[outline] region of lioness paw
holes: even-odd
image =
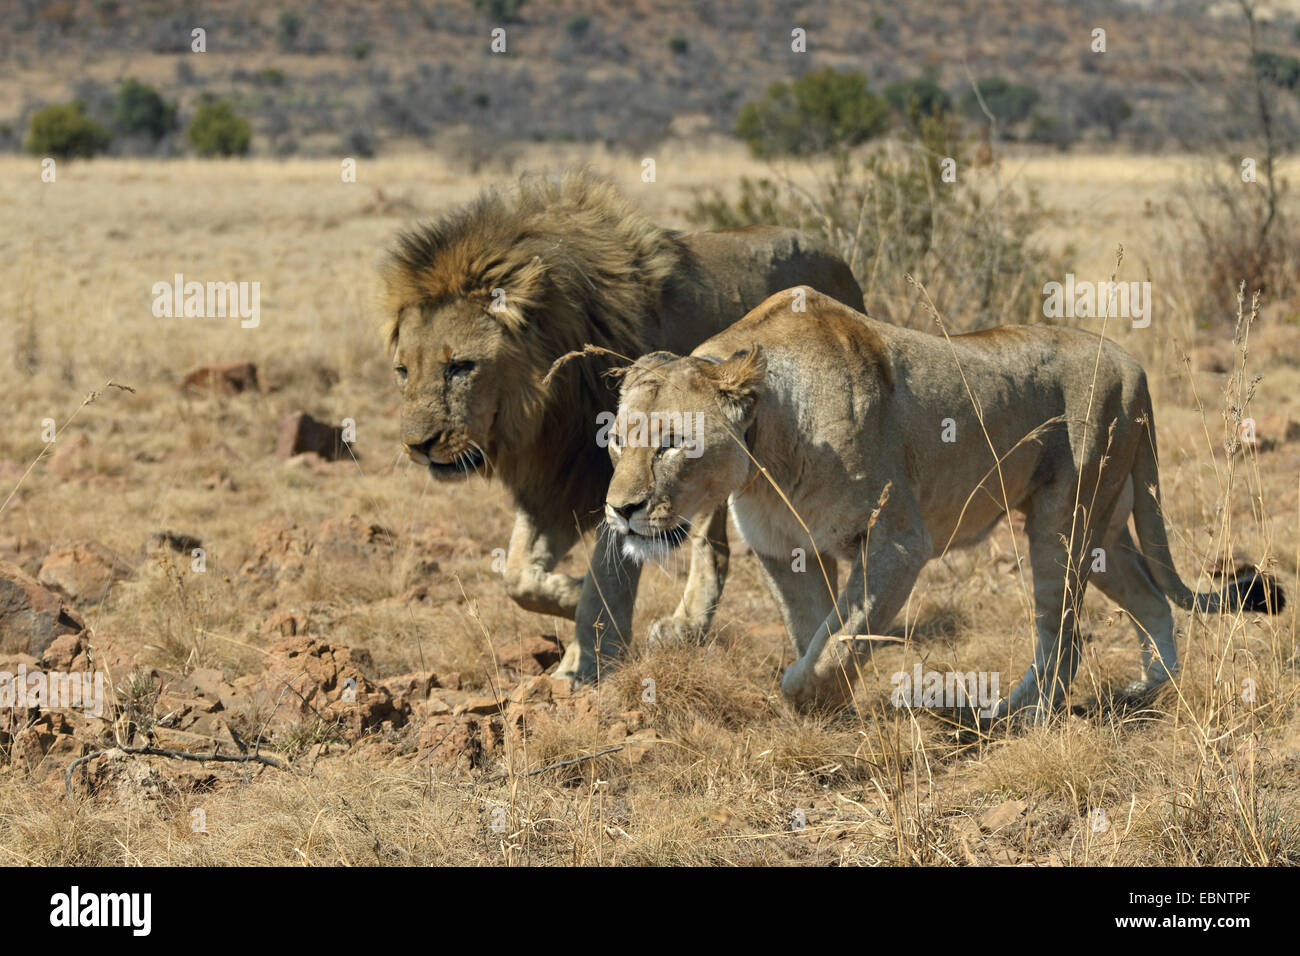
[[[675,617],[666,617],[655,620],[648,629],[647,640],[650,646],[693,644],[697,645],[703,642],[707,629]]]

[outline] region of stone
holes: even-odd
[[[264,635],[273,636],[289,637],[307,633],[308,628],[307,616],[303,612],[294,610],[276,611],[262,623],[261,631]]]
[[[273,583],[282,578],[292,579],[300,576],[304,572],[307,555],[312,551],[312,543],[306,532],[295,525],[279,519],[274,519],[258,525],[255,531],[250,553],[239,569],[242,576],[258,578],[267,583]]]
[[[267,672],[249,681],[242,679],[235,684],[236,692],[247,691],[254,706],[275,710],[275,718],[281,728],[294,717],[323,719],[336,723],[345,737],[354,741],[389,720],[395,726],[405,725],[410,709],[397,706],[387,689],[372,682],[366,675],[374,666],[366,649],[329,644],[313,636],[299,635],[282,639],[270,648]]]
[[[252,362],[237,362],[203,367],[188,373],[179,386],[181,391],[191,393],[206,391],[226,395],[232,395],[247,391],[255,392],[260,390],[257,368]]]
[[[561,660],[563,651],[558,641],[551,637],[543,635],[535,635],[513,639],[495,650],[497,662],[504,668],[510,668],[523,675],[541,675],[549,668]]]
[[[552,698],[551,680],[542,674],[523,681],[510,692],[509,699],[513,704],[532,703],[548,703]]]
[[[430,765],[443,768],[473,769],[482,763],[484,753],[480,733],[481,718],[465,715],[437,715],[429,718],[421,728],[417,740],[418,761],[428,761]]]
[[[0,560],[0,653],[19,653],[40,656],[58,637],[81,632],[85,625],[76,614],[65,606],[59,595],[46,588],[15,564]]]
[[[319,527],[315,546],[318,551],[325,552],[335,557],[369,559],[378,554],[389,554],[395,543],[394,535],[381,525],[369,523],[354,514],[343,518],[326,519]]]
[[[52,474],[66,479],[93,469],[90,448],[91,444],[89,438],[83,433],[79,432],[68,438],[60,438],[56,440],[54,450],[49,459],[49,469]]]
[[[343,440],[343,428],[317,421],[306,412],[296,412],[281,419],[275,455],[278,461],[286,461],[295,455],[312,451],[327,461],[350,457],[347,447]]]
[[[480,715],[495,714],[502,710],[506,704],[506,699],[492,694],[472,696],[454,708],[453,714],[457,715],[464,714],[473,714]]]
[[[49,550],[49,544],[44,540],[22,536],[0,538],[0,561],[6,561],[18,566],[26,573],[34,577],[38,574],[40,565]]]
[[[1027,808],[1027,802],[1023,800],[1007,800],[983,812],[978,818],[979,826],[984,830],[990,832],[995,831],[1016,821],[1024,814]]]
[[[143,553],[170,551],[187,556],[191,556],[194,549],[203,547],[199,538],[190,535],[164,530],[150,534],[142,549]]]
[[[44,558],[37,579],[43,585],[58,591],[73,601],[95,603],[103,600],[112,584],[131,575],[133,568],[122,556],[96,541],[83,540],[66,547],[53,550]]]

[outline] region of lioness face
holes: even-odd
[[[500,367],[508,349],[507,332],[478,305],[461,300],[434,306],[409,306],[400,313],[393,365],[402,393],[400,428],[401,440],[411,460],[426,466],[435,478],[451,478],[482,470],[486,474],[497,451],[493,431],[501,396],[499,384]]]
[[[660,359],[668,353],[656,353],[648,364],[644,358],[625,380],[617,416],[608,436],[614,471],[607,493],[605,518],[609,528],[619,535],[625,555],[639,562],[667,556],[687,538],[694,518],[704,519],[745,481],[752,465],[743,444],[744,428],[748,425],[750,409],[739,407],[720,391],[714,378],[720,366],[695,357]]]

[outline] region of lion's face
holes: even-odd
[[[655,353],[642,359],[625,378],[617,416],[608,436],[614,472],[606,497],[605,521],[620,538],[625,555],[641,562],[667,555],[687,538],[693,518],[703,518],[724,502],[729,494],[743,485],[753,466],[744,444],[744,434],[753,417],[764,368],[761,355],[747,350],[721,363],[695,357],[678,358],[667,353]]]
[[[502,394],[501,375],[510,353],[507,331],[478,304],[460,299],[433,306],[409,306],[400,313],[392,364],[402,391],[400,438],[410,458],[439,478],[459,477],[474,471],[489,471],[497,450],[493,434]]]

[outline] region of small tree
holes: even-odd
[[[989,76],[977,81],[978,95],[975,90],[968,90],[962,100],[962,112],[971,119],[986,121],[987,117],[980,102],[980,98],[999,123],[1004,127],[1018,123],[1027,118],[1039,99],[1039,94],[1034,88],[1024,84],[1015,83],[1000,76]]]
[[[1251,60],[1259,77],[1283,88],[1294,90],[1300,85],[1300,59],[1289,55],[1262,50],[1252,53]]]
[[[495,22],[507,22],[517,19],[520,11],[524,5],[525,0],[473,0],[474,7],[481,12],[486,14]]]
[[[155,89],[132,78],[127,78],[119,87],[115,103],[114,124],[118,132],[128,135],[145,135],[157,141],[176,127],[176,109],[174,104],[168,104]]]
[[[248,152],[251,140],[251,127],[247,120],[236,114],[230,103],[224,100],[201,102],[187,129],[187,136],[198,154],[205,157],[218,155],[222,156],[243,155]]]
[[[296,12],[285,10],[280,13],[277,23],[277,40],[282,51],[291,52],[296,48],[302,32],[303,22],[302,16]]]
[[[835,147],[856,145],[884,131],[888,125],[888,107],[884,99],[870,90],[866,78],[856,71],[842,72],[827,68],[808,73],[791,84],[774,82],[760,100],[745,104],[738,113],[736,132],[757,156],[790,155],[812,155]]]
[[[33,113],[25,146],[28,152],[35,155],[62,158],[87,158],[103,151],[111,140],[110,133],[86,114],[84,102],[78,100],[67,103],[51,105]]]
[[[907,117],[915,111],[924,117],[951,112],[952,106],[952,99],[935,81],[932,76],[925,75],[913,79],[901,81],[891,84],[884,89],[884,96],[892,108],[903,117]]]

